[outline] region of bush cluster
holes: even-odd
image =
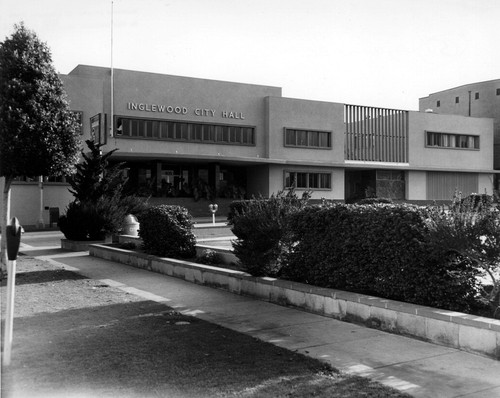
[[[186,208],[180,206],[162,205],[150,207],[137,216],[140,224],[139,235],[143,241],[143,247],[146,252],[152,254],[165,257],[184,258],[194,257],[196,252],[195,248],[196,240],[195,236],[192,231],[192,219]]]
[[[59,219],[58,226],[67,239],[74,240],[103,240],[109,234],[119,230],[122,226],[123,220],[128,213],[126,207],[121,206],[117,197],[102,197],[94,201],[84,200],[86,201],[74,201],[69,204],[66,210],[66,214]]]

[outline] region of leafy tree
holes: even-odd
[[[68,105],[62,83],[53,66],[49,47],[39,39],[35,33],[21,24],[13,26],[15,30],[11,37],[0,43],[0,176],[3,180],[2,233],[9,217],[11,183],[16,176],[30,176],[70,174],[78,160],[80,143],[77,123]],[[2,240],[2,262],[5,263],[5,240]]]

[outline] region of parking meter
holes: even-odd
[[[218,209],[218,205],[216,204],[211,204],[210,203],[209,208],[212,213],[212,216],[213,224],[215,224],[215,213],[216,213]]]
[[[10,222],[6,227],[7,252],[8,260],[11,261],[16,261],[19,249],[21,236],[21,226],[17,218],[13,217]]]
[[[17,218],[14,217],[6,227],[5,235],[7,243],[7,252],[8,262],[7,267],[8,271],[7,290],[7,297],[6,310],[4,340],[3,365],[6,366],[10,365],[12,344],[13,329],[14,309],[15,278],[16,272],[16,263],[17,255],[19,250],[21,234],[22,229]]]

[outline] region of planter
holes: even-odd
[[[90,245],[90,255],[183,279],[195,283],[226,290],[236,294],[246,295],[285,306],[291,306],[348,322],[360,323],[370,327],[423,340],[500,360],[500,320],[487,318],[385,299],[332,289],[323,288],[267,277],[254,277],[244,272],[199,264],[175,259],[163,258],[104,245]]]
[[[101,244],[112,243],[112,235],[105,238],[106,239],[95,241],[81,241],[65,239],[61,239],[61,248],[65,250],[72,251],[89,251],[89,245],[96,244]]]

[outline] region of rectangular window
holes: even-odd
[[[230,142],[233,143],[239,143],[242,141],[241,136],[241,127],[233,126],[232,125],[229,129],[229,134]]]
[[[459,102],[459,97],[457,97],[459,96],[455,97],[455,103],[458,104]]]
[[[496,95],[499,96],[500,96],[500,88],[497,88],[496,91]]]
[[[302,130],[293,129],[285,128],[285,146],[296,147],[323,148],[331,148],[331,132],[320,131]]]
[[[203,140],[206,141],[215,141],[215,130],[214,126],[208,125],[203,125]]]
[[[308,146],[313,147],[318,147],[319,145],[319,132],[313,131],[308,131]]]
[[[286,130],[285,139],[285,145],[294,146],[296,145],[296,131],[291,129],[287,129],[289,130]]]
[[[308,173],[296,173],[296,187],[299,188],[308,188]]]
[[[245,144],[249,144],[254,142],[253,135],[253,128],[245,127],[243,127],[242,130],[242,143]]]
[[[297,131],[297,140],[296,145],[299,146],[307,146],[307,131]]]
[[[478,100],[479,98],[479,92],[476,92],[475,95],[475,100]]]
[[[320,132],[319,135],[319,146],[325,148],[329,148],[331,147],[330,138],[330,133],[324,132]]]
[[[167,130],[167,138],[170,139],[174,139],[175,135],[176,123],[172,122],[167,122],[168,129]]]
[[[139,137],[141,136],[139,131],[139,127],[141,123],[140,122],[139,120],[134,120],[132,121],[131,130],[131,135],[135,137]]]
[[[480,149],[480,143],[479,136],[471,135],[463,135],[433,132],[428,131],[426,137],[426,147],[451,148],[476,149]]]
[[[286,171],[284,181],[285,188],[312,189],[331,189],[331,174],[329,173],[298,172],[292,172]]]
[[[440,100],[437,100],[436,106],[439,107],[440,107]]]
[[[222,126],[222,139],[219,141],[224,142],[229,142],[229,126]]]
[[[309,183],[308,187],[311,188],[319,188],[319,174],[315,173],[310,173],[308,174],[309,178]]]
[[[212,125],[186,122],[137,119],[116,117],[116,128],[121,130],[122,134],[118,136],[134,138],[138,137],[146,139],[179,140],[191,142],[214,143],[222,143],[236,145],[254,145],[255,141],[255,127],[222,125]]]
[[[153,136],[153,122],[151,121],[146,121],[145,124],[145,137],[148,138],[152,138]]]
[[[152,137],[157,139],[160,138],[160,122],[156,121],[153,121],[152,124]]]
[[[191,140],[197,141],[201,141],[202,139],[202,130],[203,126],[198,124],[196,124],[192,126],[192,135]]]

